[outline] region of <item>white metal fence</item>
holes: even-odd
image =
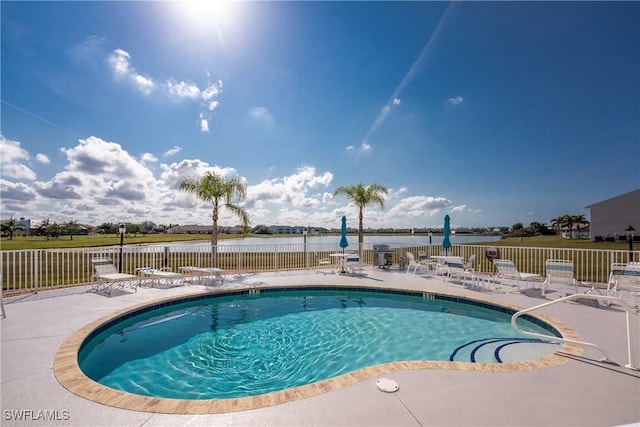
[[[211,267],[211,245],[169,245],[145,245],[66,249],[2,251],[0,261],[3,294],[8,295],[91,283],[93,274],[91,260],[95,257],[111,257],[117,267],[122,264],[122,272],[132,274],[140,267],[169,268],[176,272],[183,266]],[[333,244],[267,244],[256,245],[217,246],[217,266],[229,273],[243,273],[317,268],[319,258],[325,258],[331,253],[342,251]],[[629,262],[629,251],[617,250],[509,247],[499,246],[500,258],[513,260],[520,271],[545,275],[544,264],[546,259],[564,259],[573,261],[577,281],[606,283],[611,263]],[[485,256],[485,250],[493,245],[458,245],[450,249],[449,253],[467,259],[472,253],[476,255],[475,270],[492,275],[495,271],[493,264]],[[426,252],[429,256],[441,254],[442,248],[438,245],[417,246],[409,244],[392,246],[393,263],[398,266],[408,250],[417,256],[419,252]],[[362,257],[363,264],[373,264],[373,244],[364,243]],[[357,248],[348,247],[350,252],[357,252]],[[640,258],[640,251],[635,251],[636,259]]]

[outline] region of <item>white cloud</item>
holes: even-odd
[[[180,99],[184,98],[191,99],[199,99],[201,96],[201,92],[199,88],[195,85],[191,84],[187,84],[186,82],[182,81],[178,83],[173,80],[174,79],[170,79],[166,82],[166,86],[170,97],[174,97]]]
[[[372,150],[372,146],[366,142],[362,142],[360,148],[359,146],[358,152],[356,156],[356,162],[362,154],[369,152]]]
[[[209,124],[207,119],[201,114],[200,117],[200,126],[201,132],[206,133],[210,132],[209,131]]]
[[[0,197],[3,201],[3,215],[6,214],[7,203],[11,203],[22,204],[26,202],[30,202],[36,199],[37,195],[31,186],[21,182],[13,182],[2,179],[0,179]]]
[[[455,96],[457,97],[450,98],[448,99],[448,103],[452,105],[458,105],[462,103],[463,102],[463,98],[460,96]]]
[[[117,77],[128,77],[131,73],[130,65],[129,62],[130,56],[125,50],[117,49],[112,52],[108,59],[108,61]]]
[[[37,155],[36,153],[36,161],[37,161],[43,164],[49,164],[50,162],[50,160],[47,155],[46,155],[42,153],[38,153]]]
[[[335,202],[335,200],[333,196],[333,193],[328,192],[324,192],[322,195],[322,202],[325,204],[334,204]]]
[[[345,148],[346,151],[351,151],[355,149],[355,146],[354,145],[350,145],[346,147]]]
[[[209,102],[214,98],[218,96],[222,91],[223,83],[220,79],[218,82],[212,83],[208,85],[202,93],[202,97],[204,101]],[[209,108],[212,109],[214,108]]]
[[[398,98],[394,98],[392,102],[393,105],[396,106],[397,106],[401,104],[401,100]]]
[[[163,157],[167,157],[172,156],[178,153],[182,150],[182,147],[176,146],[175,146],[163,153]]]
[[[6,178],[13,178],[19,180],[36,180],[36,173],[29,167],[21,162],[27,162],[30,157],[28,152],[22,148],[20,142],[18,141],[7,139],[2,135],[0,133],[0,168],[2,172],[2,176]]]
[[[157,223],[209,224],[211,220],[211,205],[179,190],[180,183],[186,178],[198,179],[210,170],[225,178],[238,177],[247,184],[247,198],[243,205],[249,213],[252,224],[318,225],[330,228],[339,226],[339,218],[346,214],[351,225],[357,222],[357,209],[344,198],[335,199],[332,195],[333,173],[329,171],[319,172],[314,166],[306,165],[284,176],[267,178],[251,186],[234,168],[215,165],[196,159],[185,159],[169,164],[161,163],[155,175],[147,164],[159,160],[151,153],[143,153],[137,158],[128,153],[120,144],[92,136],[62,150],[68,163],[50,179],[40,180],[23,175],[19,182],[5,178],[4,164],[8,160],[19,165],[32,157],[18,142],[1,138],[2,146],[3,176],[0,180],[0,195],[3,201],[3,215],[49,218],[54,221],[63,222],[72,218],[81,222],[97,225],[106,222],[151,220]],[[470,209],[464,204],[453,205],[451,201],[443,197],[411,196],[406,186],[390,190],[385,200],[385,209],[366,209],[366,227],[399,227],[426,226],[425,221],[432,216],[432,223],[440,223],[443,211],[474,214],[480,211]],[[221,212],[220,224],[235,225],[239,220],[224,208]],[[181,147],[175,147],[166,152],[178,153]]]
[[[410,218],[418,218],[436,215],[444,209],[450,208],[452,204],[450,200],[442,197],[420,196],[411,196],[400,200],[399,202],[388,211],[388,219],[399,220]]]
[[[326,187],[333,181],[333,175],[329,171],[317,176],[315,167],[306,166],[298,169],[294,174],[281,178],[265,180],[256,185],[248,186],[247,191],[247,206],[251,207],[257,206],[259,202],[266,203],[277,203],[289,205],[295,208],[301,208],[316,207],[320,205],[322,201],[318,196],[310,197],[307,194],[311,189],[321,187]]]
[[[154,162],[158,161],[158,158],[156,156],[151,153],[143,153],[141,157],[141,160],[145,162]]]
[[[122,49],[115,49],[108,58],[107,60],[117,78],[127,80],[137,89],[145,95],[149,95],[155,89],[155,84],[153,80],[138,73],[135,70],[130,64],[130,54]]]
[[[152,79],[138,74],[135,74],[132,78],[137,89],[141,91],[143,94],[148,95],[154,90],[155,84]]]
[[[267,124],[274,124],[274,118],[271,114],[267,108],[260,106],[262,107],[256,107],[251,109],[249,113],[255,119],[260,122]]]
[[[372,150],[372,146],[370,144],[363,142],[360,147],[359,150],[359,154],[371,151]]]
[[[217,98],[222,91],[223,83],[220,79],[215,83],[210,83],[202,90],[195,84],[169,77],[164,84],[164,94],[170,99],[179,101],[181,100],[200,101],[201,105],[199,116],[199,123],[201,132],[209,132],[209,122],[211,118],[210,113],[219,107],[220,104]],[[155,90],[157,86],[153,78],[139,74],[131,64],[131,55],[123,49],[115,49],[108,57],[107,61],[117,79],[127,81],[139,91],[145,95],[151,95]]]

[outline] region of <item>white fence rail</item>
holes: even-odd
[[[196,245],[179,245],[174,243],[165,245],[135,245],[69,249],[0,251],[0,266],[3,294],[8,295],[70,286],[83,285],[91,282],[93,273],[91,259],[95,257],[111,257],[117,267],[122,262],[122,272],[132,274],[140,267],[167,267],[177,272],[183,266],[211,267],[211,246],[206,244]],[[256,245],[226,245],[217,247],[217,266],[229,273],[241,273],[317,268],[319,258],[326,258],[328,254],[342,251],[334,244],[267,244]],[[511,259],[521,271],[544,275],[544,263],[547,258],[573,260],[577,281],[606,283],[611,263],[629,261],[629,251],[617,250],[505,247],[499,247],[501,258]],[[472,254],[476,255],[475,271],[493,274],[495,270],[491,261],[485,258],[485,251],[489,245],[458,245],[450,249],[449,253],[467,258]],[[438,255],[443,251],[440,245],[416,246],[412,244],[396,245],[390,247],[393,252],[393,263],[397,266],[406,256],[406,252],[411,251],[416,255],[422,251],[430,255]],[[362,257],[364,264],[373,264],[373,244],[364,243]],[[356,252],[358,247],[349,247],[347,251]],[[635,257],[639,258],[640,251],[635,251]]]

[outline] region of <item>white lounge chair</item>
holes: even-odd
[[[545,263],[546,277],[545,281],[542,283],[541,288],[542,296],[544,296],[546,291],[551,285],[556,284],[570,285],[575,287],[575,293],[577,293],[577,283],[574,277],[574,270],[573,261],[565,260],[547,259]]]
[[[184,279],[184,275],[176,272],[171,271],[171,269],[167,267],[159,269],[154,268],[150,267],[144,267],[138,268],[136,270],[138,274],[142,279],[146,277],[151,279],[151,286],[163,284],[170,286],[176,285],[176,282],[181,282],[176,286],[180,286],[185,283],[181,281]]]
[[[423,269],[423,268],[422,264],[416,261],[414,254],[410,252],[406,252],[407,266],[406,274],[410,273],[410,272],[413,267],[413,274],[417,274],[418,268],[422,273]]]
[[[107,290],[107,294],[110,296],[113,288],[119,288],[123,290],[128,287],[134,289],[134,292],[137,292],[137,287],[140,281],[140,277],[135,275],[120,273],[116,268],[111,258],[93,258],[92,261],[94,272],[91,279],[97,283],[93,287],[96,292],[98,292],[102,289]]]
[[[335,270],[331,261],[328,257],[320,258],[319,254],[314,252],[317,263],[320,268],[321,269],[326,267],[330,268],[332,272],[335,271]],[[318,273],[321,270],[317,270]]]
[[[624,263],[614,263],[611,267],[608,283],[608,287],[606,292],[607,296],[613,296],[621,299],[628,294],[629,297],[636,298],[640,297],[640,264],[636,263],[622,264]]]
[[[472,255],[466,263],[464,262],[462,257],[447,257],[443,266],[445,274],[443,274],[443,280],[447,278],[446,283],[454,276],[464,285],[465,279],[470,278],[472,287],[475,286],[476,279],[473,264],[475,260],[475,255]]]
[[[432,261],[429,257],[425,252],[419,252],[418,257],[418,261],[426,272],[435,274],[438,264],[436,261]]]
[[[189,276],[193,276],[198,278],[198,281],[204,277],[208,277],[213,276],[216,281],[224,282],[222,275],[225,271],[223,269],[212,267],[209,268],[205,267],[187,266],[180,267],[180,271]]]
[[[505,259],[494,259],[493,262],[497,270],[497,278],[515,281],[516,285],[520,288],[520,282],[525,281],[525,291],[530,284],[533,288],[533,281],[532,279],[541,277],[539,274],[531,273],[524,273],[520,272],[513,262],[513,261]]]
[[[344,260],[344,266],[347,271],[353,274],[355,274],[362,271],[363,270],[361,261],[359,256],[354,254],[354,255],[349,254]]]

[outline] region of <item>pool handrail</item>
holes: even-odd
[[[567,338],[535,333],[522,330],[517,325],[517,319],[523,315],[536,310],[552,305],[580,298],[605,301],[609,300],[623,305],[626,313],[627,354],[628,358],[628,363],[623,366],[626,368],[638,371],[640,368],[638,361],[637,346],[637,335],[631,333],[631,310],[636,309],[625,301],[614,297],[586,294],[573,294],[561,298],[519,311],[512,316],[511,321],[512,327],[518,332],[522,334],[547,340],[565,343],[569,343],[593,348],[599,351],[604,357],[601,361],[606,362],[611,360],[604,349],[598,345],[584,341],[573,340]]]

